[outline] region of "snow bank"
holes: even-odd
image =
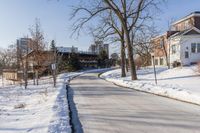
[[[157,68],[158,85],[155,85],[154,78],[153,70],[152,68],[148,68],[137,71],[138,75],[138,80],[136,81],[131,81],[129,76],[125,78],[121,78],[120,75],[120,70],[115,70],[104,73],[100,76],[103,78],[118,85],[146,92],[151,93],[158,95],[164,96],[175,99],[192,103],[200,105],[200,78],[199,73],[196,72],[196,66],[192,66],[190,67],[176,68],[167,70],[166,68]]]
[[[53,87],[52,78],[50,77],[43,78],[39,81],[41,85],[35,86],[37,85],[29,85],[26,90],[18,85],[7,85],[4,87],[0,86],[0,133],[13,133],[17,132],[24,133],[22,132],[43,133],[48,132],[53,133],[58,132],[67,133],[71,133],[71,128],[69,122],[69,118],[68,113],[69,113],[67,101],[66,96],[66,84],[69,78],[73,77],[78,75],[78,73],[71,73],[67,74],[63,74],[58,76],[57,84],[56,88]]]

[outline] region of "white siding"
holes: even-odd
[[[191,50],[191,44],[194,43],[200,43],[200,35],[194,35],[192,36],[186,36],[183,38],[182,49],[182,61],[183,65],[189,65],[191,63],[199,62],[200,60],[200,53],[192,53]],[[189,59],[185,59],[185,57],[184,52],[185,52],[187,47],[188,47],[189,55]]]
[[[181,49],[180,48],[180,38],[172,38],[174,39],[170,40],[170,64],[174,64],[172,63],[176,61],[178,62],[181,62],[180,57],[181,56],[180,53]],[[172,48],[173,44],[176,48],[176,53],[173,53],[172,55]]]
[[[170,48],[173,46],[171,45],[175,45],[178,47],[176,47],[177,49],[176,54],[172,54],[172,53],[171,49],[170,50],[170,64],[171,64],[175,61],[181,62],[182,65],[190,65],[191,63],[195,63],[200,61],[200,53],[192,53],[191,50],[191,44],[194,43],[200,43],[200,35],[190,35],[186,36],[182,36],[182,37],[178,39],[178,38],[170,40]],[[189,58],[185,58],[185,52],[188,52],[189,56]]]

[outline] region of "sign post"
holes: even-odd
[[[154,55],[152,55],[152,59],[154,71],[155,82],[157,86],[157,77],[156,73],[155,62]]]
[[[56,64],[54,63],[55,64],[51,64],[51,68],[53,73],[53,77],[54,87],[56,86]]]

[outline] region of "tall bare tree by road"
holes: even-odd
[[[134,33],[134,30],[137,29],[137,25],[142,21],[152,17],[151,16],[150,11],[158,7],[157,6],[159,0],[117,0],[113,1],[107,0],[98,0],[94,2],[90,1],[90,2],[92,6],[85,6],[81,5],[81,6],[75,8],[72,14],[72,17],[76,17],[79,12],[82,11],[81,13],[85,12],[88,14],[86,15],[82,15],[85,17],[79,17],[74,24],[74,31],[80,32],[80,28],[81,30],[89,21],[98,16],[98,14],[102,14],[106,12],[107,11],[112,11],[117,20],[121,25],[123,29],[124,33],[125,41],[127,47],[129,64],[130,65],[131,79],[136,81],[137,77],[136,70],[133,55],[134,55],[133,50],[134,49],[132,44],[131,37],[133,40],[133,37],[131,33]]]
[[[94,28],[89,28],[92,29],[93,34],[95,37],[96,38],[106,40],[110,42],[111,43],[118,44],[119,41],[121,46],[120,48],[121,63],[121,77],[125,77],[126,76],[125,65],[126,56],[125,47],[125,41],[123,28],[119,22],[118,22],[116,17],[113,15],[112,11],[108,10],[107,11],[107,12],[102,15],[98,16],[101,18],[100,23],[99,25]]]

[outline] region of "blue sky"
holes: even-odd
[[[39,18],[40,20],[41,25],[42,29],[45,34],[46,39],[50,42],[50,40],[55,39],[57,43],[57,45],[64,46],[70,46],[74,45],[76,46],[80,46],[80,49],[87,49],[88,45],[91,41],[90,37],[85,35],[79,38],[78,40],[74,38],[70,38],[71,32],[70,27],[72,23],[73,22],[69,21],[71,10],[71,5],[75,5],[74,0],[60,0],[59,2],[56,0],[0,0],[0,47],[6,47],[11,44],[15,43],[16,39],[22,37],[29,35],[29,27],[34,24],[35,20],[35,18]]]
[[[25,36],[29,34],[28,28],[34,24],[35,18],[39,18],[42,26],[42,30],[44,31],[47,42],[55,38],[57,45],[64,46],[78,46],[80,50],[86,50],[93,40],[90,36],[84,33],[78,39],[70,38],[71,32],[70,28],[73,23],[69,20],[71,11],[71,5],[76,5],[78,1],[74,0],[58,0],[60,1],[54,0],[0,0],[0,47],[6,47],[11,44],[15,43],[16,39]],[[183,17],[194,11],[200,11],[200,0],[168,0],[167,4],[161,6],[162,12],[157,18],[156,25],[160,31],[165,31],[168,26],[168,22],[172,19],[178,19]]]

